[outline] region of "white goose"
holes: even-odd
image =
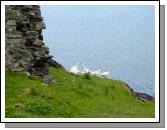
[[[78,68],[78,63],[75,64],[75,65],[71,67],[70,72],[74,74],[79,74],[80,72]]]
[[[112,70],[110,70],[100,73],[100,76],[106,78],[108,77],[106,76],[110,76],[109,75],[111,71]]]
[[[87,68],[81,63],[81,64],[83,68],[83,69],[82,73],[85,74],[86,73],[90,73],[92,76],[92,71]]]
[[[92,75],[100,76],[100,70],[101,72],[100,66],[97,70],[92,72]]]

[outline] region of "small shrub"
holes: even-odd
[[[104,89],[104,93],[107,97],[109,94],[109,89],[106,85]]]
[[[31,75],[27,77],[31,80],[32,80],[35,78]]]
[[[35,96],[39,95],[38,90],[35,88],[31,88],[31,95]]]
[[[27,112],[29,112],[33,114],[42,115],[49,115],[52,111],[52,110],[50,106],[50,105],[45,102],[37,101],[32,101],[32,102],[28,104],[25,110]]]
[[[34,88],[25,88],[22,90],[22,94],[25,95],[31,95],[35,96],[39,95],[39,93],[37,89],[33,87]]]
[[[90,79],[90,72],[86,73],[84,75],[85,80],[86,79]]]
[[[28,74],[28,79],[33,80],[39,80],[40,78],[40,80],[42,79],[38,76],[31,74],[29,76]]]
[[[13,111],[15,111],[13,107],[12,109],[10,106],[10,108],[6,108],[5,111],[5,116],[6,118],[14,116],[13,115]]]
[[[29,88],[23,88],[22,93],[24,95],[30,95],[31,93],[31,89]]]

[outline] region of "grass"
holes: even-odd
[[[65,71],[53,68],[49,68],[49,72],[57,82],[47,85],[42,84],[42,80],[38,77],[34,76],[29,76],[21,72],[12,72],[6,69],[5,80],[6,85],[5,88],[5,114],[6,118],[147,118],[154,117],[155,113],[155,105],[154,101],[143,102],[134,98],[129,91],[124,85],[121,81],[109,79],[99,78],[95,76],[90,76],[88,80],[85,76],[77,75],[73,75]]]

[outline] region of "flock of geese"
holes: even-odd
[[[99,77],[102,77],[107,78],[109,75],[111,71],[111,70],[106,71],[102,72],[101,71],[100,67],[95,71],[91,71],[91,70],[85,67],[86,66],[81,63],[77,63],[75,65],[71,67],[70,72],[73,74],[81,74],[90,73],[90,75],[95,75]],[[83,67],[83,71],[79,70],[79,65],[78,67],[79,64]]]

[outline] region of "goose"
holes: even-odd
[[[82,74],[83,72],[83,74],[88,73],[92,74],[92,71],[87,68],[81,63],[81,64],[83,68]]]
[[[110,70],[100,73],[100,76],[106,78],[108,78],[106,77],[110,74],[111,70]]]
[[[79,72],[78,65],[78,63],[75,64],[75,65],[71,67],[70,72],[74,74],[79,74],[80,70]]]
[[[101,72],[100,66],[97,70],[92,72],[92,75],[100,76],[100,70]]]

